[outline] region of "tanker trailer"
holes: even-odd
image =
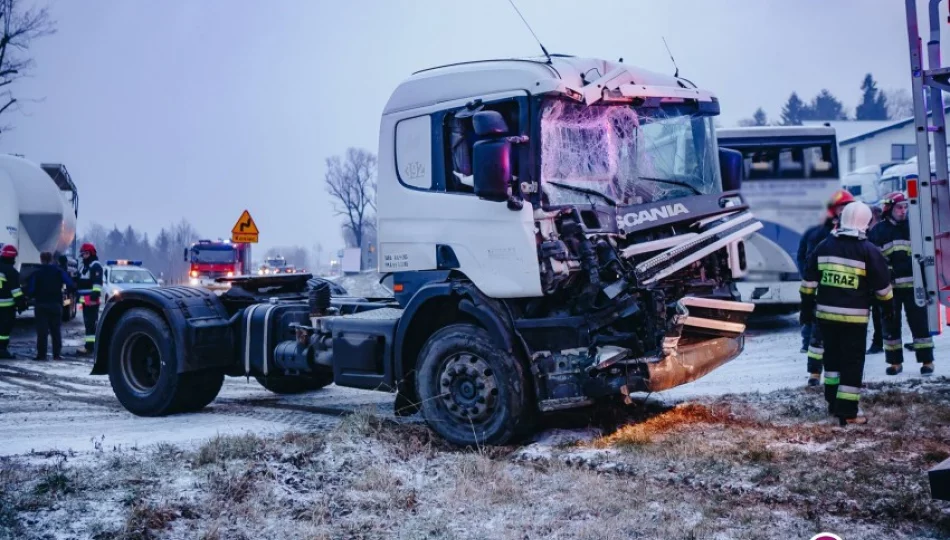
[[[0,245],[11,243],[16,246],[19,252],[17,267],[21,275],[21,285],[25,286],[27,280],[32,272],[40,263],[40,253],[47,250],[55,255],[73,255],[78,211],[78,192],[65,167],[60,164],[37,164],[16,155],[0,155]],[[64,320],[69,320],[76,316],[76,298],[64,293]]]

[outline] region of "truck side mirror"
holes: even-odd
[[[188,248],[184,248],[183,253],[183,260],[184,262],[188,262]]]
[[[743,164],[743,157],[741,152],[725,148],[719,148],[720,171],[722,179],[722,187],[723,191],[727,191],[740,190],[744,174]]]
[[[477,136],[483,139],[476,142],[473,146],[473,180],[475,194],[479,197],[488,200],[501,202],[508,200],[508,188],[512,178],[511,167],[511,144],[505,137],[508,131],[508,127],[502,115],[496,111],[480,111],[473,116],[473,127]]]

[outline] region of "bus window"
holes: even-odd
[[[838,167],[832,154],[833,150],[830,145],[802,146],[769,146],[747,147],[728,145],[720,142],[721,146],[738,150],[744,154],[744,166],[747,180],[768,179],[838,178]]]

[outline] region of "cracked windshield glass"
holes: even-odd
[[[693,195],[714,193],[721,190],[721,181],[717,163],[712,117],[689,114],[673,106],[641,108],[625,105],[585,105],[560,99],[552,99],[545,102],[542,109],[541,130],[542,151],[541,176],[546,205],[601,204],[635,205]]]

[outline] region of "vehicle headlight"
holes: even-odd
[[[196,278],[191,278],[190,281],[191,285],[197,285],[199,284],[199,280]]]

